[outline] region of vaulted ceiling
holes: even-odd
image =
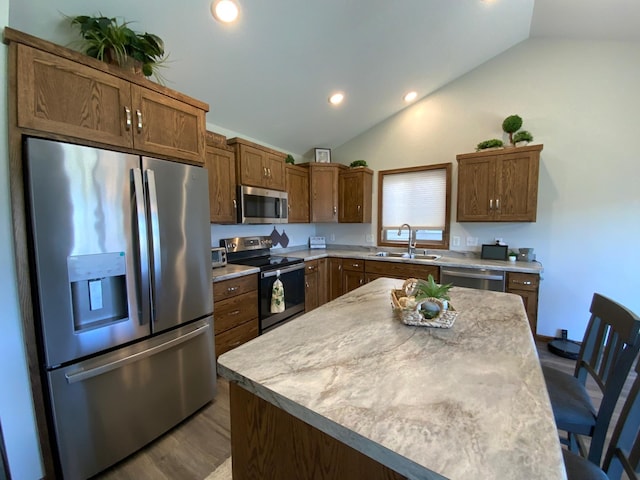
[[[634,0],[326,0],[319,2],[292,0],[239,0],[242,18],[232,26],[221,25],[210,16],[210,0],[135,0],[10,0],[9,26],[66,46],[79,38],[64,15],[73,16],[81,14],[115,16],[131,21],[133,30],[153,32],[163,38],[170,56],[163,73],[168,86],[211,104],[206,121],[302,156],[317,146],[335,148],[407,106],[401,98],[408,90],[416,90],[420,99],[531,36],[640,42],[640,2]],[[345,92],[346,99],[340,107],[330,106],[326,99],[336,90]]]

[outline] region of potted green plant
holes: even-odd
[[[519,130],[522,126],[523,121],[521,117],[517,115],[510,115],[504,119],[502,125],[503,131],[509,135],[509,142],[513,145],[514,143],[513,138],[513,134]]]
[[[83,49],[84,53],[96,59],[117,65],[148,77],[152,75],[162,84],[162,78],[158,72],[158,66],[167,59],[164,50],[164,44],[161,38],[151,33],[137,33],[129,28],[129,22],[119,22],[117,18],[111,18],[103,16],[88,16],[83,15],[70,18],[71,25],[79,27],[81,36],[83,40]]]
[[[502,140],[496,139],[490,139],[482,142],[478,143],[476,150],[477,151],[483,150],[491,148],[502,148],[504,144],[503,144]]]
[[[523,130],[519,130],[521,131],[516,132],[513,137],[513,140],[516,146],[522,146],[526,145],[530,142],[533,141],[533,137],[529,131]]]
[[[290,154],[288,154],[285,160],[286,163],[289,164],[295,164],[295,160],[293,156]]]
[[[446,310],[449,308],[448,301],[450,300],[449,291],[453,286],[452,284],[437,284],[430,273],[427,279],[428,280],[418,279],[415,286],[415,300],[418,302],[431,298],[437,299],[441,301],[442,309]],[[421,310],[425,318],[433,318],[440,314],[441,310],[441,306],[437,303],[427,301],[422,304]]]
[[[352,168],[361,167],[366,167],[368,166],[366,161],[364,160],[355,160],[350,163],[350,167]]]
[[[509,251],[508,257],[509,261],[514,262],[518,259],[517,258],[518,254],[514,251]]]

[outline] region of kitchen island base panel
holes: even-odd
[[[231,415],[233,480],[264,479],[336,479],[398,480],[407,478],[271,404],[234,383],[230,383],[230,409]],[[432,478],[444,478],[437,475]]]

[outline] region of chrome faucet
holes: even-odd
[[[416,245],[415,234],[409,224],[405,223],[399,229],[397,235],[400,235],[403,228],[405,227],[409,230],[407,254],[409,258],[413,258],[415,254],[415,247]]]

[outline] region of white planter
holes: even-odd
[[[510,256],[508,257],[510,262],[515,262],[517,258],[517,256]]]

